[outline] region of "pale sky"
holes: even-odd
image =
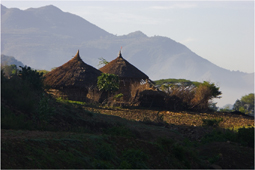
[[[63,11],[78,15],[108,32],[117,35],[125,35],[138,30],[150,37],[156,35],[168,37],[186,46],[193,52],[219,66],[230,70],[246,72],[250,73],[254,71],[254,1],[174,1],[84,1],[30,1],[10,1],[2,0],[2,4],[8,8],[18,8],[24,10],[32,7],[36,8],[48,5],[53,5],[59,8]]]

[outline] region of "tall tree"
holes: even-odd
[[[234,110],[242,112],[246,114],[254,114],[254,93],[250,93],[250,94],[243,96],[242,97],[240,100],[236,100],[235,105],[234,103],[234,108],[233,108]]]

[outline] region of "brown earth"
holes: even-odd
[[[254,127],[254,118],[240,115],[235,115],[228,113],[207,113],[185,112],[177,112],[163,111],[144,109],[108,108],[104,108],[85,106],[84,109],[101,114],[95,114],[90,121],[103,122],[110,122],[114,124],[122,124],[129,128],[136,136],[135,138],[114,137],[115,144],[118,149],[121,150],[129,145],[131,139],[132,146],[140,147],[153,153],[158,154],[158,159],[150,160],[151,167],[156,168],[167,168],[165,164],[161,164],[162,156],[157,149],[148,142],[153,142],[160,138],[167,138],[172,139],[175,141],[183,142],[185,138],[189,138],[192,141],[198,142],[198,146],[195,147],[200,156],[205,160],[205,167],[217,169],[219,168],[228,169],[238,169],[242,168],[245,169],[254,167],[254,148],[239,146],[241,145],[231,142],[213,142],[205,144],[200,144],[200,139],[206,134],[213,131],[214,127],[202,127],[202,119],[223,118],[223,120],[219,125],[220,128],[225,129],[233,129],[244,126],[249,126]],[[78,134],[73,132],[61,132],[39,131],[11,130],[7,130],[1,129],[1,136],[2,142],[13,141],[13,142],[26,139],[43,139],[71,138]],[[168,124],[144,124],[144,119],[155,120],[159,115],[163,115],[163,120]],[[84,139],[86,139],[88,134],[84,134]],[[194,167],[201,168],[194,164]],[[113,115],[111,116],[105,116],[107,115]]]

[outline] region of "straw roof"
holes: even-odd
[[[76,54],[71,60],[59,67],[58,67],[45,75],[44,83],[47,85],[51,86],[52,88],[69,87],[77,87],[82,88],[87,87],[93,85],[95,85],[97,81],[97,77],[101,75],[101,71],[100,71],[89,65],[83,62],[79,54],[79,49]]]
[[[148,79],[148,76],[131,64],[126,60],[122,57],[121,52],[120,50],[119,55],[119,56],[115,59],[107,64],[103,67],[98,70],[102,71],[104,73],[108,73],[117,75],[121,78],[139,79]]]

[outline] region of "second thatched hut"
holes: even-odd
[[[148,76],[137,68],[131,64],[126,60],[122,57],[121,51],[120,50],[118,57],[107,64],[103,67],[98,70],[102,71],[104,73],[114,74],[118,76],[120,80],[120,88],[118,92],[121,93],[123,93],[123,97],[124,101],[130,101],[130,100],[135,94],[132,95],[132,91],[135,91],[132,89],[137,89],[137,88],[142,86],[143,83],[144,85],[145,83],[150,81]],[[145,85],[143,86],[145,89],[146,85]]]

